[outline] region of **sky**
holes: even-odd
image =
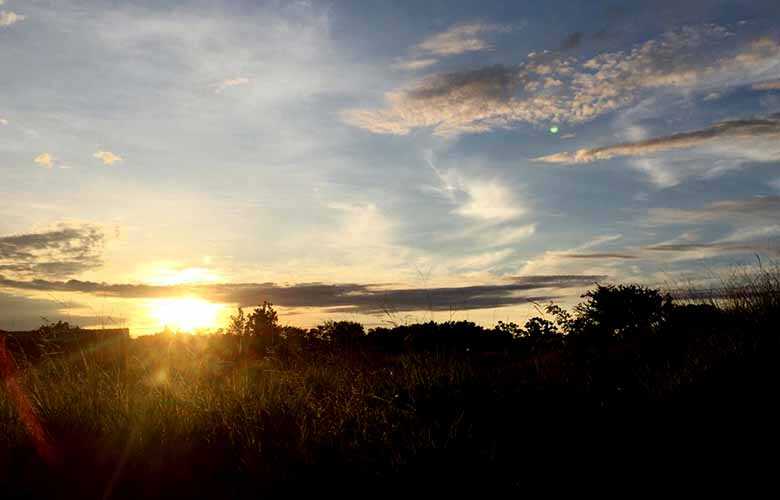
[[[542,303],[572,304],[593,283],[632,282],[675,288],[701,282],[733,267],[774,259],[780,251],[780,12],[776,0],[471,2],[467,1],[146,1],[0,0],[0,329],[31,329],[46,321],[65,320],[88,327],[127,325],[136,336],[168,327],[186,329],[218,327],[237,306],[250,307],[271,300],[285,323],[310,326],[327,319],[358,320],[370,326],[428,320],[523,321]]]

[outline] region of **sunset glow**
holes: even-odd
[[[158,323],[160,329],[168,328],[175,331],[190,332],[201,329],[211,329],[219,326],[220,313],[224,307],[220,304],[215,304],[198,298],[189,297],[185,298],[159,299],[150,300],[148,306],[149,315]]]
[[[574,303],[593,282],[639,282],[655,287],[672,276],[686,282],[739,265],[775,257],[780,243],[780,39],[777,0],[697,0],[700,10],[683,2],[636,1],[465,2],[265,1],[140,2],[0,0],[0,93],[0,329],[35,329],[44,318],[82,325],[125,324],[137,336],[153,334],[158,326],[177,328],[224,327],[230,312],[269,301],[299,327],[342,318],[380,324],[388,309],[410,319],[466,318],[485,325],[498,319],[522,322],[535,313],[533,301]]]

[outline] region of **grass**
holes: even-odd
[[[18,497],[123,498],[288,496],[298,494],[423,491],[427,486],[437,493],[519,489],[570,467],[592,467],[595,450],[613,453],[609,468],[650,459],[651,451],[665,453],[665,464],[674,464],[681,448],[702,457],[716,444],[720,453],[754,433],[766,440],[773,436],[778,375],[778,275],[765,270],[725,283],[721,293],[695,297],[709,306],[661,305],[662,320],[650,313],[646,324],[632,316],[630,326],[616,334],[593,319],[625,303],[628,288],[613,288],[593,299],[568,323],[559,318],[557,333],[536,334],[515,326],[492,330],[465,323],[403,327],[339,341],[337,323],[299,337],[295,330],[283,330],[272,348],[254,339],[225,336],[156,335],[131,341],[126,371],[84,349],[27,362],[10,362],[7,351],[3,371],[5,390],[0,393],[0,488]],[[405,342],[386,343],[396,335],[404,335]],[[434,338],[434,343],[407,341]]]

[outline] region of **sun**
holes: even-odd
[[[194,331],[200,329],[217,328],[219,321],[219,315],[223,308],[223,304],[217,304],[195,297],[183,297],[185,298],[156,299],[150,300],[148,306],[149,314],[158,324],[160,328],[168,328],[180,331]]]

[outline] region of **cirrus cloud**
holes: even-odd
[[[212,85],[215,89],[215,93],[222,93],[227,89],[233,87],[246,85],[250,83],[250,79],[243,77],[238,77],[236,78],[226,79],[220,82],[218,82]]]
[[[101,161],[105,165],[113,165],[114,163],[122,161],[123,159],[122,157],[112,152],[100,150],[94,153],[93,156]]]
[[[736,141],[764,137],[773,141],[780,140],[780,116],[774,115],[768,118],[759,118],[739,120],[723,121],[706,128],[643,140],[590,149],[581,149],[571,153],[567,152],[559,153],[536,158],[538,162],[564,164],[581,164],[612,159],[616,157],[639,156],[673,150],[690,148],[719,140],[726,141]]]
[[[484,39],[483,35],[492,32],[504,32],[509,31],[508,27],[494,24],[472,23],[454,25],[443,32],[427,38],[417,45],[416,49],[421,52],[439,56],[448,56],[477,51],[489,50],[494,47],[491,43]]]
[[[71,276],[102,265],[101,255],[104,241],[104,233],[100,227],[89,224],[74,225],[60,224],[48,230],[3,236],[0,237],[0,272],[7,273],[20,277],[60,277]]]
[[[772,81],[757,83],[752,86],[753,90],[780,90],[780,80]]]
[[[49,153],[41,153],[32,160],[39,165],[47,168],[51,168],[54,166],[55,158]]]
[[[6,11],[2,10],[4,11],[0,11],[0,27],[7,27],[12,25],[18,22],[25,20],[26,17],[11,11]]]

